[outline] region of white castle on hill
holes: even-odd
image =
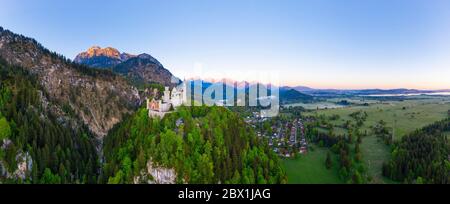
[[[184,82],[178,86],[173,88],[170,92],[169,87],[165,87],[165,90],[163,94],[162,100],[148,99],[147,100],[147,108],[149,116],[150,117],[157,117],[162,118],[165,114],[170,113],[172,109],[173,110],[187,102],[186,84]]]

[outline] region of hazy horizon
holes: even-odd
[[[15,0],[5,0],[0,9],[0,27],[35,39],[49,49],[72,59],[79,53],[94,45],[116,48],[120,51],[133,54],[148,53],[156,58],[175,75],[181,78],[191,78],[196,65],[201,64],[206,72],[204,78],[230,78],[238,80],[259,81],[255,75],[241,73],[277,72],[282,86],[304,86],[321,89],[395,89],[400,88],[430,90],[450,89],[450,2],[443,0],[345,0],[341,1],[325,0],[270,0],[262,1],[250,0],[210,1],[200,0],[184,1],[180,0],[160,1],[111,1],[106,2],[82,0],[72,1],[43,0],[39,1]]]

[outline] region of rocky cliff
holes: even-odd
[[[23,67],[37,76],[40,83],[44,88],[45,95],[52,101],[59,105],[59,109],[65,112],[57,115],[79,123],[84,123],[99,138],[103,138],[114,125],[123,119],[126,114],[130,114],[141,102],[137,89],[131,85],[122,77],[106,70],[95,70],[79,65],[68,60],[62,56],[48,50],[33,39],[22,36],[11,32],[0,27],[0,56],[10,64]],[[114,51],[110,50],[108,54],[114,53]]]

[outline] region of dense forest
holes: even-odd
[[[391,160],[383,165],[383,175],[389,177],[394,180],[409,183],[431,183],[450,184],[450,145],[447,137],[445,133],[450,131],[450,117],[444,120],[433,124],[415,132],[407,136],[403,137],[401,141],[394,143],[394,149],[392,153]]]
[[[99,164],[93,136],[89,132],[86,127],[70,128],[59,118],[54,117],[48,109],[50,101],[46,100],[45,93],[37,81],[36,77],[20,67],[9,66],[4,60],[0,60],[0,183],[97,183]]]
[[[270,183],[285,183],[287,179],[280,160],[267,145],[267,141],[263,141],[256,137],[252,129],[236,114],[222,107],[180,107],[177,111],[166,116],[162,119],[149,118],[146,109],[142,108],[127,120],[113,128],[104,141],[104,157],[105,161],[103,171],[101,176],[102,182],[115,183],[151,183],[154,179],[151,175],[146,179],[142,179],[148,171],[149,162],[155,166],[174,170],[176,175],[173,183],[255,183],[263,184]]]

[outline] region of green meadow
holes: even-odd
[[[333,160],[333,167],[329,170],[325,167],[326,155],[328,150],[325,148],[319,148],[314,145],[313,150],[304,155],[300,155],[296,158],[290,159],[285,159],[284,162],[286,170],[288,177],[288,183],[295,184],[338,184],[344,182],[339,178],[338,169],[338,163],[336,155],[332,154]]]
[[[383,162],[389,160],[391,151],[389,146],[385,144],[378,138],[371,134],[371,127],[381,120],[387,122],[388,127],[394,129],[394,140],[398,140],[405,135],[415,130],[443,119],[448,116],[448,110],[450,110],[450,97],[426,97],[420,99],[397,101],[370,101],[369,106],[355,105],[345,107],[331,108],[311,111],[306,115],[320,115],[331,116],[336,114],[340,116],[338,120],[329,120],[335,127],[335,134],[347,134],[347,130],[341,127],[347,120],[354,121],[349,115],[354,112],[362,110],[368,114],[367,120],[362,127],[362,131],[367,131],[368,135],[364,137],[361,145],[361,149],[364,163],[367,168],[367,173],[372,178],[371,183],[395,183],[382,176],[382,166]],[[286,160],[285,164],[290,183],[339,183],[344,182],[339,179],[337,167],[334,165],[332,170],[327,170],[324,165],[327,150],[324,148],[315,149],[317,150],[306,155],[293,160]],[[320,127],[319,131],[326,131],[328,130]]]
[[[384,144],[380,139],[373,135],[371,135],[364,138],[361,145],[361,151],[363,156],[363,160],[367,168],[368,174],[372,177],[372,181],[369,183],[394,183],[386,178],[382,176],[382,166],[383,162],[389,160],[390,156],[390,147]]]
[[[381,120],[387,122],[388,126],[394,129],[394,139],[398,139],[408,133],[421,128],[434,122],[443,119],[448,116],[448,111],[450,107],[449,99],[445,100],[446,99],[427,99],[415,100],[395,101],[381,102],[366,106],[352,106],[341,108],[319,110],[317,111],[309,112],[310,115],[323,115],[330,116],[336,114],[340,116],[340,119],[335,121],[329,121],[338,127],[343,124],[348,120],[353,120],[349,115],[354,112],[359,111],[364,111],[369,115],[362,129],[363,131],[365,130],[370,131],[372,126]]]

